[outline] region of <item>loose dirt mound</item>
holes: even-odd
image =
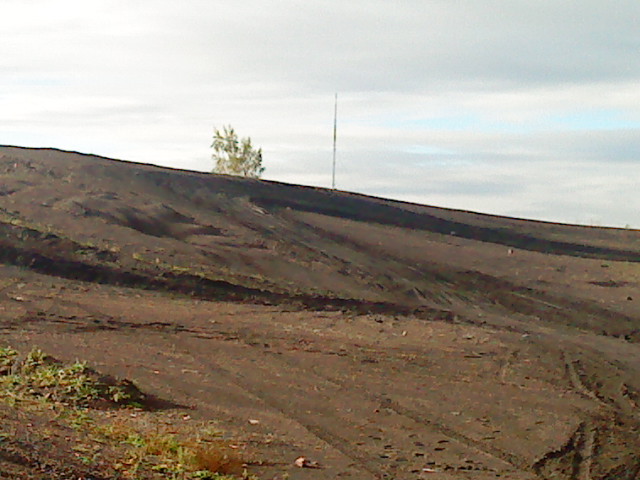
[[[216,421],[250,452],[249,470],[269,479],[287,472],[291,478],[382,478],[636,479],[640,471],[640,295],[640,233],[632,230],[591,228],[525,221],[415,205],[333,191],[165,169],[67,152],[0,147],[0,306],[0,333],[7,342],[26,348],[39,344],[66,361],[84,357],[101,371],[134,379],[145,391],[192,408],[191,417]],[[320,468],[306,469],[291,465],[301,455]]]

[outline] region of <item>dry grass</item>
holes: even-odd
[[[211,444],[199,444],[193,451],[193,460],[198,470],[210,471],[226,475],[238,475],[243,474],[244,469],[243,462],[236,451],[231,448],[227,442],[216,442]]]
[[[175,427],[158,426],[150,416],[133,419],[125,417],[110,420],[92,428],[92,432],[102,440],[114,442],[124,446],[124,455],[116,469],[127,478],[138,478],[143,472],[153,472],[152,478],[169,478],[177,480],[184,480],[196,478],[202,479],[251,478],[244,472],[244,462],[240,453],[228,441],[218,437],[216,433],[213,437],[206,433],[208,429],[206,425],[192,425],[188,431],[177,432]]]

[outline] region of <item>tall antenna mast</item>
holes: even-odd
[[[336,91],[335,96],[334,116],[333,139],[333,158],[332,181],[332,189],[336,189],[335,185],[336,163],[336,150],[337,128],[337,100],[338,96]]]

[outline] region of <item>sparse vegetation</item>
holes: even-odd
[[[249,137],[239,139],[234,129],[230,126],[226,126],[221,130],[216,129],[211,147],[214,151],[212,157],[216,164],[214,170],[215,173],[229,174],[255,178],[260,178],[264,170],[262,163],[262,149],[255,150]]]
[[[169,478],[177,480],[198,479],[223,480],[240,477],[247,480],[251,478],[244,470],[242,459],[229,445],[229,443],[218,436],[203,435],[204,429],[189,436],[181,436],[165,427],[150,428],[135,424],[129,417],[99,425],[94,425],[92,429],[93,434],[104,440],[118,443],[125,446],[125,453],[122,459],[114,465],[115,469],[124,474],[134,478],[144,472],[151,472],[151,478]]]
[[[36,347],[24,356],[11,347],[0,347],[0,399],[11,406],[25,411],[54,412],[56,420],[78,431],[82,440],[73,446],[73,455],[86,465],[93,465],[107,449],[113,450],[110,467],[119,477],[133,479],[212,480],[255,479],[244,470],[242,458],[228,441],[223,438],[220,431],[205,424],[193,424],[188,428],[170,428],[165,424],[161,425],[153,413],[144,411],[141,402],[144,396],[131,382],[101,375],[89,368],[85,362],[60,363]],[[117,412],[123,408],[127,409],[121,415]],[[6,437],[0,434],[0,441]]]
[[[78,361],[67,365],[63,365],[37,348],[30,351],[23,360],[15,349],[8,347],[0,349],[0,394],[8,401],[14,404],[21,401],[40,399],[76,407],[88,407],[100,401],[123,406],[139,406],[143,396],[131,382],[116,380],[110,377],[102,376],[87,367],[86,363]]]

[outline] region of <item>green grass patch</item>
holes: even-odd
[[[143,480],[161,479],[182,480],[209,480],[256,479],[245,471],[244,462],[234,445],[222,437],[221,432],[210,425],[180,420],[170,427],[160,412],[144,411],[145,395],[131,382],[100,374],[79,360],[65,365],[36,348],[24,355],[10,347],[0,347],[0,399],[15,408],[53,414],[56,421],[77,431],[81,439],[70,454],[86,465],[94,465],[97,459],[109,459],[110,467],[117,478]],[[6,437],[0,435],[0,449]]]
[[[20,402],[40,400],[77,407],[141,406],[144,396],[133,383],[98,374],[95,370],[89,368],[85,362],[78,361],[68,364],[64,364],[45,354],[42,350],[35,348],[23,357],[10,347],[0,348],[0,395],[14,405]]]

